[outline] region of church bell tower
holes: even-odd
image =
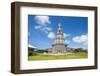
[[[58,26],[58,27],[55,39],[54,44],[52,46],[52,53],[56,54],[61,53],[59,54],[63,54],[67,52],[67,44],[66,46],[64,37],[60,23]]]
[[[55,44],[64,44],[64,38],[63,34],[60,23],[58,26],[57,34],[56,32]]]

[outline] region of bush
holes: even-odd
[[[33,52],[32,55],[36,56],[37,54],[38,56],[38,52]]]
[[[87,50],[77,49],[76,50],[75,48],[74,53],[81,52],[87,52]]]

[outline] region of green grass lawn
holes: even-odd
[[[55,55],[57,56],[53,55],[42,55],[32,56],[28,56],[28,60],[30,61],[31,60],[53,60],[66,59],[74,59],[87,58],[88,57],[87,52],[80,52],[76,53],[69,54],[63,55]]]

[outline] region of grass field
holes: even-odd
[[[53,55],[43,55],[39,54],[41,55],[32,56],[28,56],[28,59],[29,61],[34,60],[53,60],[66,59],[74,59],[87,58],[88,57],[87,52],[80,52],[76,53],[69,54],[61,55],[55,55],[57,56]]]

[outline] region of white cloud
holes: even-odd
[[[48,32],[52,31],[52,28],[48,27],[43,27],[39,30],[43,31],[47,31]]]
[[[37,24],[34,28],[43,32],[47,34],[52,31],[52,27],[51,29],[50,24],[51,23],[49,19],[49,16],[35,16],[35,19]]]
[[[52,31],[52,28],[48,27],[45,27],[45,30],[50,31]]]
[[[67,36],[67,34],[65,33],[63,33],[65,39]]]
[[[71,42],[66,39],[65,42],[67,44],[69,44]]]
[[[72,41],[73,39],[73,42],[80,44],[81,44],[86,48],[87,48],[88,42],[88,35],[86,34],[84,35],[82,35],[73,37]]]
[[[70,36],[72,35],[64,33],[63,34],[65,39],[65,43],[68,44],[70,43],[70,41],[66,39]]]
[[[38,24],[45,26],[46,24],[50,24],[49,16],[35,16],[35,19]]]
[[[32,48],[36,48],[36,47],[30,44],[28,44],[28,47]]]
[[[77,36],[73,37],[73,41],[77,43],[82,43],[87,42],[88,39],[87,34],[85,35]]]
[[[41,27],[42,26],[38,25],[33,28],[37,29],[40,29]]]
[[[48,38],[53,39],[55,38],[55,34],[53,32],[49,32],[48,34]]]
[[[64,37],[65,38],[70,36],[70,34],[63,33]]]

